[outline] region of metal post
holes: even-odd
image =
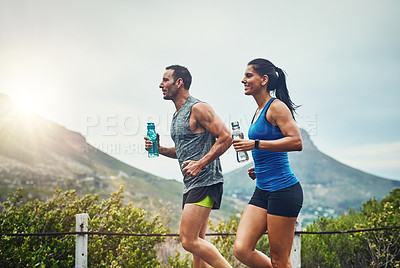
[[[301,266],[301,235],[299,234],[295,234],[291,251],[291,255],[290,255],[292,266],[294,268],[300,268]],[[301,231],[301,222],[297,221],[296,220],[295,231]]]
[[[76,241],[75,262],[75,267],[78,268],[86,268],[87,266],[87,254],[88,240],[88,236],[89,235],[86,234],[82,235],[76,235]],[[77,214],[76,217],[76,232],[87,232],[88,230],[88,214],[84,213],[85,214]]]

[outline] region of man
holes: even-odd
[[[194,267],[209,267],[208,265],[215,267],[231,267],[229,263],[224,259],[215,246],[204,239],[211,209],[219,209],[223,190],[223,180],[219,157],[228,149],[232,142],[231,135],[229,131],[222,121],[208,104],[200,101],[189,94],[189,89],[192,78],[190,73],[184,66],[173,65],[166,68],[160,86],[165,100],[172,100],[176,108],[171,125],[171,135],[176,147],[161,147],[158,142],[159,153],[165,156],[178,159],[182,173],[184,177],[183,208],[180,230],[180,238],[184,249],[192,253]],[[151,147],[152,143],[146,136],[145,146],[146,150]]]

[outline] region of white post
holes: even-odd
[[[292,266],[294,268],[300,268],[301,266],[301,235],[299,234],[295,234],[291,251],[291,255],[290,255]],[[301,231],[301,222],[297,221],[296,220],[295,231]]]
[[[87,266],[87,255],[88,239],[88,235],[86,234],[84,235],[76,235],[76,241],[75,262],[75,267],[78,268],[86,268]],[[85,214],[77,214],[76,217],[76,232],[87,232],[88,230],[88,214],[84,213]]]

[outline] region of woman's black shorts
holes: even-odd
[[[269,191],[261,190],[257,186],[250,201],[249,200],[249,204],[262,208],[266,209],[268,214],[280,216],[291,217],[297,217],[299,213],[303,203],[303,193],[302,188],[299,182],[293,185],[283,189],[275,191]]]

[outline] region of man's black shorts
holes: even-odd
[[[302,188],[299,182],[297,183],[293,185],[283,189],[275,191],[267,191],[256,188],[250,201],[249,200],[249,204],[262,208],[266,209],[268,214],[280,216],[291,217],[297,217],[299,213],[303,203],[303,193]]]
[[[222,182],[209,186],[201,187],[197,187],[190,190],[185,194],[183,196],[182,208],[183,210],[185,204],[190,203],[196,203],[201,201],[207,197],[208,195],[213,201],[214,199],[214,204],[212,208],[213,209],[219,209],[221,204],[222,197],[223,191],[223,184]]]

